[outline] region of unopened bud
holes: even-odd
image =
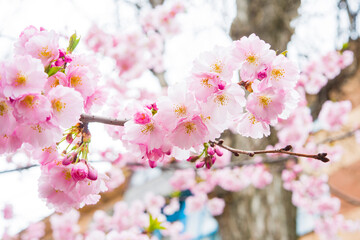
[[[88,175],[89,171],[88,166],[83,162],[85,161],[81,161],[79,162],[73,166],[71,170],[71,174],[72,178],[76,181],[80,181],[85,179]]]
[[[88,173],[87,178],[94,181],[97,180],[98,176],[98,174],[97,170],[92,167],[93,166],[88,165]]]
[[[194,162],[199,159],[199,156],[191,156],[186,160],[189,162]]]
[[[208,147],[207,152],[209,155],[214,155],[215,153],[215,152],[214,148],[210,147]]]
[[[62,163],[65,167],[66,166],[72,163],[73,161],[72,160],[72,156],[69,156],[65,157],[62,161]]]
[[[223,154],[222,150],[218,149],[220,148],[215,148],[215,152],[220,158]]]
[[[205,161],[200,161],[196,163],[196,168],[201,168],[205,165]]]
[[[64,64],[64,60],[60,58],[55,62],[55,66],[59,66],[58,67],[63,65]]]

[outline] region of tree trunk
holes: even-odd
[[[264,189],[260,190],[250,187],[241,192],[231,193],[226,193],[225,198],[226,206],[222,215],[218,217],[221,240],[296,240],[296,209],[291,202],[291,193],[282,188],[281,171],[284,167],[284,162],[279,164],[268,166],[273,176],[273,182]],[[279,53],[285,50],[293,32],[290,26],[290,21],[297,16],[297,10],[300,4],[300,0],[236,0],[237,6],[237,15],[232,24],[230,32],[231,37],[235,40],[254,33],[273,47]],[[233,135],[227,138],[232,146],[243,149],[254,149],[263,148],[269,144],[274,144],[277,137],[273,134],[269,138],[261,140],[251,140],[253,139]]]

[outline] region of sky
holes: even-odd
[[[23,29],[29,25],[55,30],[64,36],[69,36],[75,32],[80,36],[85,36],[88,31],[95,23],[103,29],[113,33],[136,26],[137,17],[136,8],[124,0],[25,0],[0,0],[0,61],[6,61],[11,58],[13,44]],[[166,76],[170,84],[183,80],[189,74],[193,62],[201,52],[211,50],[216,46],[225,46],[230,44],[231,40],[227,34],[236,9],[234,0],[201,0],[193,1],[187,0],[188,11],[180,17],[181,27],[181,33],[171,38],[167,43],[165,51],[165,63],[167,71]],[[334,28],[336,17],[335,11],[336,5],[334,0],[319,0],[315,1],[303,0],[303,4],[299,11],[301,17],[294,21],[293,25],[298,25],[289,48],[289,58],[296,59],[305,52],[310,56],[315,53],[328,51],[336,45]],[[14,205],[16,227],[12,226],[9,233],[14,233],[27,226],[30,222],[37,221],[53,212],[38,198],[37,187],[37,182],[40,172],[38,167],[18,173],[0,174],[0,210],[6,202]],[[111,139],[103,134],[104,130],[101,125],[90,126],[93,138],[92,145],[100,149],[110,146]],[[151,74],[147,74],[138,83],[143,84],[149,84],[150,88],[157,89],[156,80]],[[12,168],[2,156],[0,160],[0,170]],[[106,74],[111,69],[105,61],[100,63],[100,70]],[[0,237],[7,223],[0,218]],[[26,156],[20,154],[16,159],[20,164]],[[79,51],[87,51],[80,41]],[[102,166],[104,172],[108,166]],[[64,48],[67,43],[63,42]]]

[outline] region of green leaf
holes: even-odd
[[[47,71],[49,77],[57,73],[62,67],[53,67],[49,69],[48,72]]]
[[[149,212],[149,225],[147,229],[146,227],[146,232],[151,233],[152,233],[156,230],[165,230],[166,228],[162,226],[161,227],[161,223],[156,217],[155,220]]]
[[[69,41],[69,45],[67,49],[68,54],[69,53],[72,53],[74,51],[80,40],[80,38],[77,38],[77,36],[75,32],[70,38]]]
[[[175,197],[179,198],[181,195],[181,191],[175,191],[171,193],[170,196],[171,198],[175,198]]]
[[[286,50],[281,53],[281,54],[285,56],[287,55],[288,51]]]
[[[346,50],[347,48],[348,50],[349,44],[348,42],[347,42],[343,44],[342,47],[340,51],[342,52]]]

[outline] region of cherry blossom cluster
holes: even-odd
[[[141,153],[141,157],[149,161],[150,166],[155,167],[156,163],[162,161],[165,156],[170,155],[181,159],[178,153],[193,149],[204,154],[205,159],[213,159],[212,149],[207,146],[207,142],[215,140],[226,129],[231,127],[244,136],[258,138],[270,135],[270,125],[275,125],[279,118],[285,119],[296,106],[299,97],[295,89],[299,73],[295,65],[282,54],[276,55],[275,51],[270,50],[270,45],[259,39],[256,35],[252,34],[248,37],[244,37],[227,48],[217,47],[211,52],[204,53],[195,61],[191,76],[185,81],[169,87],[167,96],[159,98],[157,102],[132,109],[133,118],[125,123],[122,139],[127,143],[129,148]],[[235,70],[240,70],[241,79],[240,84],[231,82]],[[208,161],[207,166],[211,165],[213,160],[205,161],[201,158],[202,163]],[[249,94],[245,98],[245,91],[240,85],[244,86]],[[130,111],[123,114],[128,117]]]
[[[303,86],[305,90],[308,94],[317,94],[320,90],[320,89],[326,85],[328,81],[334,78],[341,73],[340,71],[350,65],[353,61],[353,52],[348,50],[343,51],[331,51],[326,54],[320,58],[310,61],[307,63],[302,71],[300,79],[299,84]]]
[[[76,41],[76,37],[72,38],[67,52],[59,47],[59,35],[53,31],[41,30],[31,26],[23,31],[15,45],[15,55],[12,60],[0,65],[0,123],[5,127],[0,129],[0,153],[12,152],[20,147],[23,143],[27,143],[36,148],[42,148],[50,146],[61,138],[61,129],[70,127],[76,123],[84,108],[88,108],[94,101],[92,97],[95,92],[99,74],[94,65],[94,60],[88,56],[71,54]]]
[[[105,176],[98,177],[97,171],[87,163],[88,145],[90,141],[90,134],[82,124],[74,125],[79,121],[80,115],[84,110],[88,111],[96,101],[99,95],[97,87],[99,72],[96,67],[96,62],[91,56],[72,54],[79,41],[75,34],[69,39],[69,45],[66,50],[59,48],[59,35],[53,31],[49,31],[31,26],[23,31],[15,45],[15,55],[12,61],[0,65],[0,123],[5,126],[0,131],[0,152],[13,152],[25,143],[30,146],[32,156],[38,160],[41,165],[41,176],[39,182],[39,189],[40,197],[46,199],[49,206],[53,206],[57,211],[65,211],[73,207],[78,208],[86,204],[94,204],[100,199],[99,192],[107,190],[104,182]],[[67,148],[60,154],[56,146],[63,142],[68,143]],[[67,129],[63,138],[61,136],[64,129]]]
[[[90,137],[88,131],[83,129],[82,123],[77,125],[69,129],[66,133],[63,139],[68,145],[60,155],[55,145],[42,150],[37,156],[41,165],[41,175],[39,181],[39,197],[45,199],[49,207],[53,208],[58,212],[66,212],[73,208],[80,208],[85,205],[98,203],[100,197],[99,193],[107,191],[108,189],[105,182],[108,178],[106,175],[98,173],[88,162],[87,153],[88,155],[88,145],[90,142]]]
[[[80,233],[78,222],[80,216],[78,212],[73,210],[65,214],[59,215],[53,215],[50,219],[53,232],[53,237],[55,240],[66,239],[73,240],[77,239],[92,240],[99,239],[120,240],[125,239],[154,240],[159,239],[154,234],[154,230],[160,230],[161,235],[173,239],[190,239],[190,237],[181,233],[184,227],[181,222],[167,222],[166,215],[171,215],[179,210],[179,203],[177,198],[173,198],[167,206],[166,201],[164,197],[150,193],[144,196],[144,201],[137,200],[129,204],[123,201],[118,202],[114,205],[113,212],[111,215],[102,210],[98,210],[94,213],[92,222],[85,233]]]
[[[305,152],[327,152],[332,163],[340,161],[343,151],[342,147],[338,145],[327,145],[326,142],[316,142],[312,136],[314,129],[322,129],[329,132],[341,130],[347,121],[348,115],[352,108],[350,101],[342,101],[336,102],[330,101],[326,101],[323,105],[318,117],[317,121],[314,122],[304,93],[306,92],[311,94],[319,92],[322,87],[327,83],[328,79],[332,79],[339,74],[341,70],[352,63],[353,53],[349,51],[339,52],[333,51],[322,58],[321,64],[318,62],[310,62],[302,73],[302,79],[297,86],[296,89],[301,97],[299,103],[297,110],[292,113],[287,120],[280,120],[276,128],[280,146],[285,143],[290,144],[298,151]],[[287,168],[282,171],[282,178],[284,182],[284,188],[293,192],[292,199],[292,203],[296,206],[301,208],[307,213],[316,217],[316,223],[315,232],[323,239],[337,239],[338,232],[347,232],[360,231],[360,227],[359,222],[346,220],[339,214],[340,206],[340,199],[331,196],[327,176],[323,175],[317,176],[316,171],[324,167],[324,163],[307,158],[299,158],[299,164],[288,162]]]
[[[131,80],[139,77],[146,71],[150,69],[158,73],[164,71],[163,59],[164,43],[166,36],[172,35],[178,32],[179,26],[176,21],[178,14],[184,12],[184,6],[179,2],[171,5],[162,5],[148,11],[143,11],[140,19],[141,25],[141,29],[133,30],[120,34],[112,35],[105,32],[96,26],[92,27],[86,38],[86,43],[91,49],[115,60],[120,77],[125,80]]]

